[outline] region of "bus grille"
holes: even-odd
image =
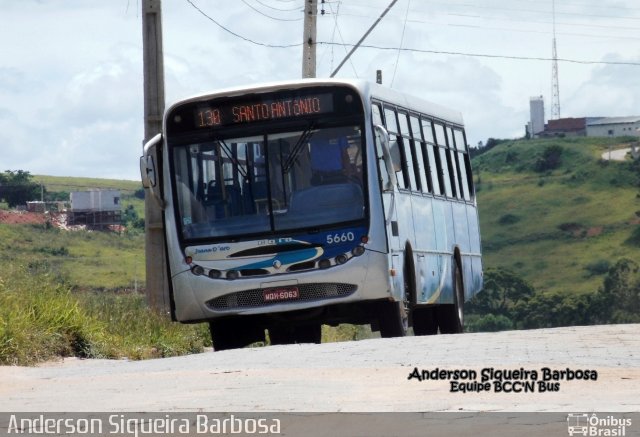
[[[327,299],[344,297],[353,294],[356,290],[358,286],[351,284],[329,283],[315,283],[298,285],[299,297],[293,300],[275,301],[270,301],[266,302],[264,299],[264,289],[260,289],[246,290],[223,296],[211,300],[205,303],[210,308],[216,310],[227,310],[241,308],[246,308],[268,306],[284,303],[304,302]]]

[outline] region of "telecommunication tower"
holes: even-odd
[[[559,119],[561,115],[560,108],[559,88],[558,67],[558,61],[556,41],[555,11],[555,0],[553,0],[552,3],[553,27],[552,52],[552,88],[551,111],[550,119]]]

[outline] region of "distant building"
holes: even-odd
[[[527,126],[528,133],[530,137],[536,137],[540,133],[544,131],[545,127],[545,123],[544,100],[542,96],[537,97],[530,97],[530,121]]]
[[[67,221],[68,225],[86,225],[91,228],[102,229],[115,225],[121,224],[121,215],[120,190],[91,190],[87,191],[70,192],[70,199],[71,205],[67,215]]]
[[[564,118],[549,120],[545,126],[544,131],[538,135],[542,137],[569,136],[569,137],[576,136],[586,136],[587,118],[584,117],[580,118]]]
[[[640,136],[640,116],[630,116],[628,117],[613,117],[595,118],[587,122],[586,129],[586,135],[590,137],[609,137],[632,136]]]

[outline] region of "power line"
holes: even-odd
[[[401,49],[403,44],[406,27],[408,16],[411,1],[407,0],[407,7],[405,12],[405,16],[400,42],[400,47]],[[390,85],[393,86],[399,62],[399,58],[400,56],[401,50],[399,49],[397,53],[396,60],[393,73],[392,78]]]
[[[335,26],[334,30],[337,29],[341,41],[346,55],[348,53],[347,49],[347,45],[345,44],[343,36],[339,26],[338,25],[339,8],[340,8],[341,3],[339,1],[336,9],[335,18],[334,22]],[[358,77],[358,74],[352,59],[349,58],[349,62],[353,70],[356,77]],[[333,15],[333,9],[330,3],[328,3],[329,8]],[[332,70],[333,68],[333,58],[332,60]],[[332,40],[333,43],[333,37]]]
[[[206,18],[228,33],[247,42],[249,42],[255,45],[272,48],[286,48],[299,47],[304,43],[285,44],[285,45],[270,44],[259,42],[243,36],[239,34],[232,31],[219,23],[193,3],[192,0],[185,0],[190,5]]]
[[[544,61],[548,62],[553,60],[552,58],[524,56],[506,55],[501,55],[447,51],[432,50],[411,48],[388,47],[373,45],[360,44],[359,47],[381,50],[387,50],[394,51],[398,50],[411,52],[448,55],[503,59],[518,60],[523,60]],[[581,64],[623,65],[630,66],[640,66],[640,62],[622,61],[603,61],[579,60],[564,58],[557,58],[558,61],[563,62]],[[341,45],[338,43],[324,42],[320,41],[316,44],[332,45],[330,44]],[[353,48],[356,44],[347,44]]]
[[[285,19],[281,18],[273,17],[264,13],[248,3],[246,0],[242,0],[243,3],[256,12],[270,19],[278,21],[301,21],[303,17],[301,17],[294,19]]]
[[[447,3],[432,1],[427,2],[433,5],[437,5],[449,7],[466,7],[478,9],[498,10],[504,12],[519,12],[552,15],[548,10],[537,10],[527,9],[511,8],[492,6],[480,5],[469,3]],[[640,21],[640,17],[631,17],[616,15],[589,14],[573,12],[555,12],[559,15],[578,16],[583,16],[593,18],[607,18]],[[377,7],[370,4],[366,4],[350,2],[349,6],[363,7],[375,9]],[[411,13],[422,13],[421,11],[411,10]],[[611,10],[616,8],[607,8]]]
[[[551,31],[544,31],[528,29],[518,29],[472,24],[447,23],[414,19],[409,19],[408,23],[414,23],[441,26],[462,27],[480,29],[516,32],[547,34],[551,34]],[[565,32],[557,32],[558,35],[585,37],[593,38],[622,39],[640,40],[640,37],[607,34],[609,35]],[[540,24],[551,25],[551,22],[541,21],[523,20],[494,17],[490,17],[472,16],[456,14],[446,14],[452,16],[458,16],[466,18],[481,18],[496,21],[521,22],[529,24]],[[557,22],[558,25],[609,29],[622,30],[637,30],[633,27],[594,25],[575,23]],[[364,18],[374,18],[369,15],[347,13],[343,13],[342,16],[348,16]],[[390,20],[400,21],[402,18],[390,17]]]
[[[257,3],[267,8],[278,11],[287,12],[297,11],[301,11],[304,9],[299,6],[293,7],[295,8],[285,9],[277,8],[273,6],[266,4],[259,0],[255,0]],[[296,1],[298,0],[294,0],[292,1]]]

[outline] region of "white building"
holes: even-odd
[[[586,132],[588,137],[609,137],[632,136],[640,136],[640,116],[632,116],[628,117],[609,117],[596,119],[587,121]]]
[[[530,137],[534,137],[545,130],[545,119],[544,104],[543,95],[538,97],[530,97],[530,121],[527,126],[529,135]]]
[[[120,190],[91,190],[89,191],[78,191],[70,193],[71,208],[68,212],[68,224],[75,225],[81,224],[96,228],[104,228],[113,225],[117,225],[121,223],[121,215]]]

